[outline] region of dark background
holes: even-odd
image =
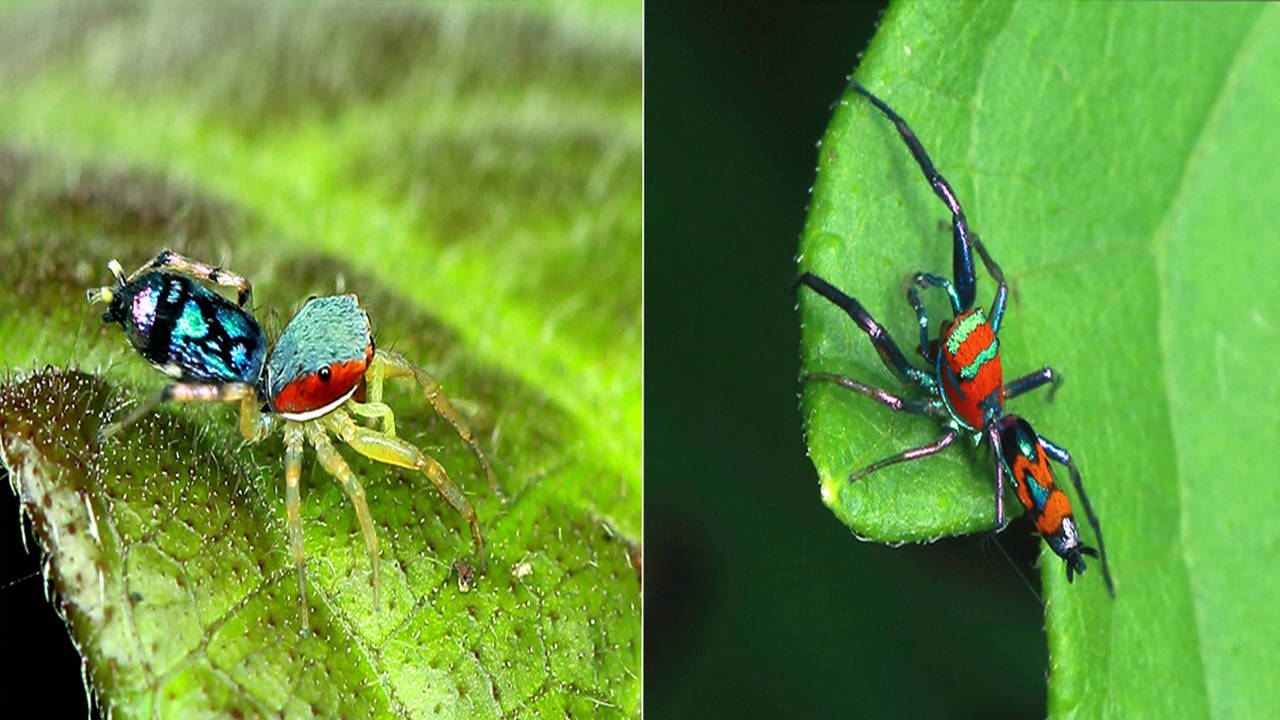
[[[884,6],[790,4],[710,7],[651,1],[646,7],[645,356],[645,712],[650,717],[757,717],[781,712],[796,716],[981,718],[1044,717],[1046,658],[1042,608],[986,535],[894,549],[859,541],[821,504],[816,474],[805,453],[797,395],[799,331],[790,287],[796,275],[794,259],[816,163],[816,143]],[[1000,538],[1033,582],[1038,541],[1028,528],[1015,523]]]

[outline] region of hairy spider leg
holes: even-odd
[[[338,410],[317,422],[308,422],[302,424],[308,440],[317,452],[317,458],[323,468],[340,483],[354,506],[370,559],[373,594],[373,605],[376,611],[380,606],[380,584],[378,552],[379,548],[378,540],[363,488],[346,462],[336,450],[326,434],[326,430],[334,427],[328,420],[342,413]],[[354,428],[354,423],[343,413],[341,418]]]
[[[487,568],[487,558],[483,538],[474,509],[440,464],[407,441],[357,425],[343,410],[338,410],[318,421],[328,430],[360,454],[376,461],[408,469],[423,471],[439,492],[469,524],[476,548],[480,570]]]
[[[1050,458],[1067,467],[1073,484],[1084,509],[1087,518],[1096,536],[1103,573],[1110,594],[1114,599],[1115,595],[1114,585],[1109,570],[1105,545],[1100,527],[1083,486],[1081,476],[1069,452],[1064,448],[1059,446],[1037,433],[1037,437],[1041,446]]]
[[[911,365],[900,350],[886,329],[876,322],[857,300],[845,294],[820,277],[810,272],[804,272],[797,281],[797,285],[804,284],[841,309],[867,334],[884,364],[904,382],[917,384],[931,394],[937,394],[940,390],[935,380],[930,374]]]
[[[959,432],[955,427],[949,427],[944,435],[934,443],[907,450],[874,463],[852,473],[849,477],[849,482],[855,482],[867,475],[891,465],[938,453],[952,444],[957,437]]]
[[[381,403],[383,379],[411,376],[418,384],[437,414],[450,423],[460,438],[470,445],[486,475],[491,489],[496,493],[501,493],[494,471],[471,429],[444,394],[438,381],[423,369],[400,355],[391,351],[377,350],[366,374],[366,406],[372,406],[373,410],[384,418],[384,428],[390,427],[389,435],[394,436],[394,421],[390,408]]]
[[[284,429],[286,494],[286,514],[290,548],[298,580],[299,603],[302,609],[302,628],[306,631],[309,627],[309,612],[305,586],[306,560],[300,512],[301,501],[300,490],[301,461],[304,442],[304,432],[301,423],[289,422]]]
[[[1052,402],[1055,394],[1063,381],[1062,375],[1051,367],[1045,367],[1005,384],[1005,399],[1008,400],[1040,387],[1046,384],[1052,383],[1048,396],[1048,401]]]
[[[251,385],[244,383],[206,384],[183,384],[179,383],[166,386],[133,409],[125,418],[101,429],[99,434],[100,440],[106,440],[133,424],[165,402],[240,402],[240,428],[242,436],[247,440],[256,440],[265,436],[269,430],[269,422],[259,409],[256,391]]]
[[[972,306],[976,291],[975,276],[969,230],[963,210],[950,185],[936,169],[921,143],[907,123],[882,101],[858,83],[852,82],[854,90],[865,96],[884,114],[893,122],[904,142],[908,147],[931,187],[952,213],[953,239],[953,272],[961,305],[966,309]]]
[[[198,279],[206,280],[220,286],[237,289],[237,304],[242,307],[252,307],[252,288],[250,283],[245,277],[199,261],[166,249],[159,252],[154,258],[143,265],[125,280],[126,284],[149,270],[158,269],[171,270]]]

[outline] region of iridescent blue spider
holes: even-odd
[[[354,294],[312,298],[294,315],[269,351],[266,337],[251,311],[252,288],[243,277],[165,250],[126,278],[118,261],[108,263],[116,284],[87,291],[90,303],[107,303],[103,323],[120,323],[135,351],[176,381],[140,404],[126,418],[103,429],[103,440],[115,435],[165,402],[240,402],[240,431],[246,440],[258,442],[280,425],[284,429],[287,520],[291,549],[297,573],[304,629],[310,625],[305,590],[305,554],[301,529],[299,485],[304,439],[314,447],[321,465],[340,482],[353,503],[370,556],[374,608],[379,607],[378,541],[361,485],[329,439],[330,433],[364,456],[388,464],[422,471],[470,526],[480,566],[485,567],[485,547],[474,510],[440,464],[395,434],[394,413],[382,400],[383,380],[395,377],[413,377],[433,407],[473,449],[495,493],[499,489],[491,466],[469,427],[442,392],[439,383],[425,371],[396,353],[374,349],[369,318]],[[195,280],[236,289],[236,304]],[[356,424],[351,414],[381,425],[381,430]],[[363,388],[363,401],[355,399]]]

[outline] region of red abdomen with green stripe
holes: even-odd
[[[978,430],[984,427],[987,417],[1000,415],[1003,407],[1004,388],[998,341],[981,308],[975,307],[956,317],[954,321],[943,328],[938,349],[938,372],[945,400],[953,416],[964,424],[968,430]]]

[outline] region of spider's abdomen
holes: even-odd
[[[973,430],[982,428],[987,415],[993,411],[998,417],[1003,407],[1004,395],[1003,379],[998,341],[981,308],[974,308],[959,315],[942,333],[938,356],[938,370],[944,397],[954,416]]]
[[[115,292],[102,321],[120,323],[130,343],[144,358],[167,374],[184,381],[257,383],[266,353],[266,340],[261,328],[250,313],[217,293],[182,275],[160,272],[147,272]]]
[[[267,357],[262,389],[273,411],[293,420],[308,420],[327,414],[351,397],[359,385],[374,353],[370,321],[354,294],[310,299],[290,321]]]
[[[1038,437],[1027,421],[1009,414],[1001,424],[1000,441],[1002,458],[1019,501],[1033,517],[1038,531],[1057,554],[1064,557],[1080,545],[1070,502],[1064,492],[1057,487],[1046,455]]]

